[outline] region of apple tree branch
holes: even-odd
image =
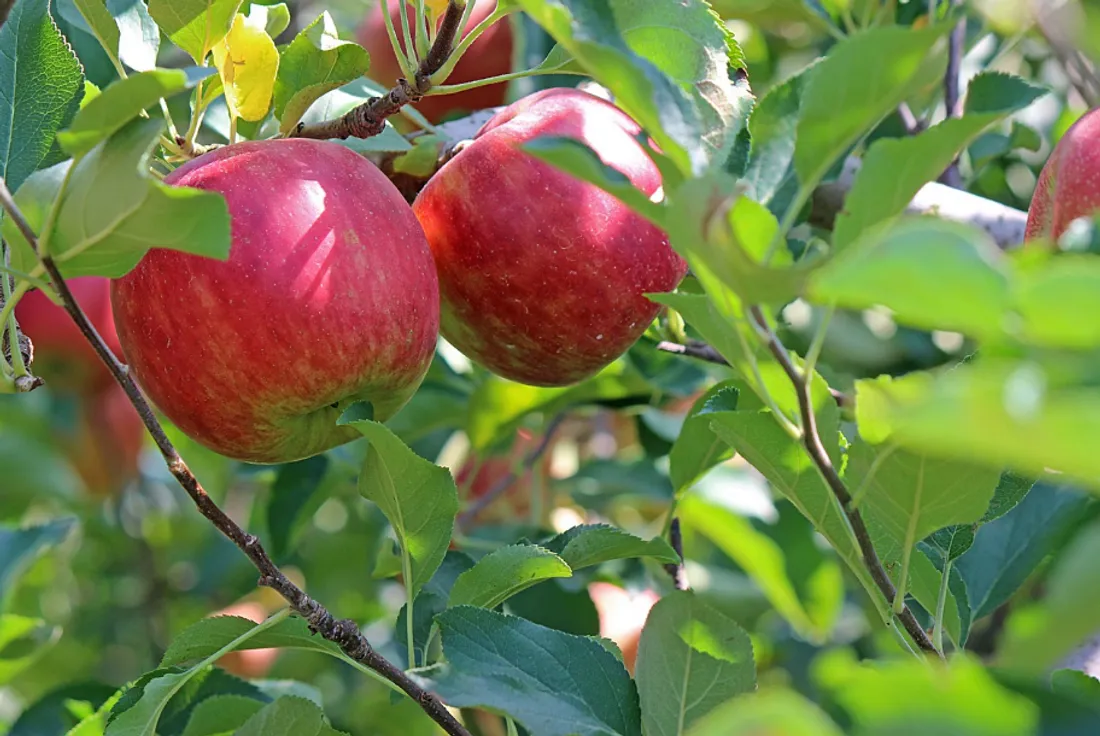
[[[7,186],[0,179],[0,203],[36,252],[66,310],[124,391],[141,418],[172,474],[202,514],[246,555],[260,573],[258,584],[273,589],[284,598],[292,610],[307,621],[311,630],[337,645],[351,658],[381,675],[406,693],[450,736],[470,736],[468,732],[435,695],[422,687],[374,649],[353,620],[338,620],[318,601],[309,596],[289,579],[274,563],[257,537],[246,532],[214,502],[176,449],[124,364],[112,353],[80,307],[52,258],[38,252],[37,237],[12,198]]]
[[[387,118],[399,112],[404,105],[418,103],[432,87],[431,76],[442,68],[453,52],[464,14],[465,4],[450,0],[444,13],[437,35],[428,52],[420,62],[412,80],[401,78],[394,87],[385,94],[356,107],[338,119],[309,125],[300,122],[288,137],[323,139],[369,138],[382,133]]]

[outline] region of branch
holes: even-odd
[[[663,566],[672,579],[675,588],[680,591],[685,591],[689,589],[684,562],[683,548],[680,521],[679,517],[674,517],[671,521],[669,529],[669,543],[680,558],[680,563],[668,563]]]
[[[952,30],[949,38],[948,57],[944,81],[944,96],[946,115],[947,119],[959,117],[962,113],[960,102],[960,68],[965,45],[966,23],[966,18],[964,14]],[[963,189],[963,183],[959,168],[959,161],[956,157],[940,177],[941,183],[956,189]],[[959,5],[959,0],[950,0],[951,10]]]
[[[655,348],[659,351],[682,355],[715,364],[729,366],[729,362],[712,346],[702,341],[693,341],[683,344],[666,341],[659,342]],[[841,408],[849,408],[854,405],[854,399],[840,391],[830,387],[830,392],[834,399]]]
[[[451,714],[435,695],[423,689],[400,669],[374,650],[355,622],[348,619],[338,620],[319,602],[311,598],[297,586],[275,565],[256,536],[246,533],[212,500],[171,442],[128,370],[112,353],[80,307],[51,257],[39,253],[39,257],[67,311],[131,401],[162,455],[170,471],[204,516],[248,557],[261,575],[257,584],[271,588],[281,595],[295,612],[307,621],[312,631],[335,643],[350,657],[383,676],[402,690],[451,736],[469,736],[469,732]],[[38,252],[37,240],[14,203],[6,186],[0,180],[0,202],[20,228],[30,245]]]
[[[841,506],[856,538],[866,565],[875,583],[889,603],[893,604],[898,594],[883,565],[874,547],[868,530],[859,511],[851,506],[851,495],[832,462],[822,442],[817,426],[812,402],[810,380],[808,376],[802,374],[792,361],[790,355],[775,333],[769,326],[759,306],[750,307],[750,320],[796,389],[802,423],[802,441],[808,453]],[[921,649],[939,654],[928,635],[917,621],[912,612],[907,606],[903,606],[898,616],[906,630]]]
[[[523,460],[519,468],[513,468],[506,476],[502,478],[487,492],[472,503],[457,517],[456,524],[460,529],[467,526],[486,508],[509,489],[517,480],[534,466],[545,453],[550,445],[554,435],[566,417],[564,412],[554,417],[549,423],[540,442]]]
[[[340,118],[312,125],[301,123],[291,132],[290,137],[325,139],[369,138],[380,134],[384,130],[386,118],[399,112],[404,105],[418,103],[431,87],[430,77],[444,65],[453,51],[465,8],[465,3],[461,6],[450,0],[439,27],[438,33],[426,56],[421,60],[413,80],[398,79],[397,84],[384,96],[375,98],[353,109]]]
[[[1027,213],[986,198],[936,182],[930,182],[920,189],[906,209],[908,215],[934,215],[947,220],[975,226],[987,232],[1001,249],[1012,249],[1024,241]],[[841,176],[836,180],[820,186],[813,193],[808,221],[814,226],[829,230],[833,228],[836,218],[844,209],[845,200],[853,184],[855,176],[863,163],[857,158],[851,157],[846,162]]]

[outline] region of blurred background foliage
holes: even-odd
[[[23,397],[0,396],[0,517],[8,531],[74,516],[80,523],[57,533],[63,542],[43,553],[0,542],[1,577],[4,613],[43,618],[54,642],[28,661],[11,641],[0,652],[0,686],[0,731],[15,724],[12,735],[63,733],[61,701],[75,693],[94,702],[156,665],[171,637],[198,619],[229,607],[262,615],[279,607],[272,594],[257,590],[255,570],[191,506],[152,448],[145,446],[134,468],[108,468],[117,481],[107,489],[80,449],[109,429],[88,429],[89,400],[48,388]],[[673,492],[667,456],[693,402],[727,374],[723,368],[657,352],[648,336],[598,381],[567,391],[526,388],[492,378],[443,345],[422,391],[391,425],[420,455],[453,469],[466,500],[483,493],[519,468],[521,478],[461,531],[455,546],[476,556],[502,542],[587,522],[609,521],[647,539],[660,533]],[[758,474],[736,458],[709,471],[682,509],[689,580],[698,594],[752,632],[761,683],[786,684],[821,702],[830,703],[829,673],[845,650],[864,655],[896,644],[869,634],[865,612],[835,558],[788,503],[776,501]],[[174,432],[172,438],[213,497],[237,520],[264,539],[277,562],[334,612],[362,623],[370,640],[393,660],[404,661],[403,646],[394,639],[394,622],[405,595],[393,577],[390,534],[381,512],[358,495],[354,484],[364,449],[362,441],[288,467],[253,467],[222,459]],[[1004,10],[1005,3],[976,3],[968,23],[964,78],[993,67],[1047,84],[1054,91],[1017,117],[1010,132],[988,132],[972,145],[961,165],[970,192],[1025,209],[1039,169],[1057,139],[1087,107],[1043,33]],[[999,574],[960,567],[975,580],[998,580],[983,589],[969,646],[979,655],[992,651],[1008,609],[1042,592],[1045,572],[1078,530],[1096,515],[1097,503],[1071,490],[1038,485],[1018,509],[981,530],[975,548]],[[744,50],[757,96],[826,51],[847,26],[887,11],[901,24],[926,23],[924,2],[760,0],[716,0],[714,4]],[[670,589],[661,567],[630,560],[536,586],[509,601],[508,608],[543,625],[583,634],[637,632],[654,592]],[[354,734],[432,734],[433,724],[407,699],[394,705],[386,688],[318,654],[290,651],[242,654],[224,664],[239,676],[267,681],[297,680],[321,698],[335,726]],[[967,347],[958,335],[899,328],[885,313],[838,313],[831,323],[822,360],[830,382],[841,387],[857,378],[926,368],[964,356]],[[72,0],[55,0],[55,18],[83,61],[88,78],[102,88],[115,76],[110,63],[81,23]],[[283,41],[327,8],[347,39],[367,12],[363,0],[297,3]],[[534,24],[518,18],[517,66],[538,63],[552,43]],[[785,341],[802,350],[819,317],[797,301],[785,310]],[[776,611],[768,586],[791,587],[804,612]],[[552,423],[556,430],[542,459],[529,468],[523,462]],[[514,83],[512,98],[563,79],[542,77]],[[773,555],[781,563],[774,569],[747,569],[737,563]],[[891,117],[875,135],[896,135],[902,123]]]

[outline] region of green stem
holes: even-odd
[[[905,598],[908,586],[908,576],[912,553],[913,545],[909,545],[904,548],[900,573],[896,588],[896,592],[893,603],[893,610],[895,614],[899,614],[905,609]]]
[[[230,125],[228,141],[229,145],[233,145],[236,141],[237,133],[237,125],[238,117],[235,115],[230,115]]]
[[[882,465],[889,456],[897,449],[898,445],[891,445],[877,454],[861,484],[852,495],[849,508],[853,510],[857,510],[863,498],[869,489],[871,482]]]
[[[399,16],[405,48],[408,50],[408,56],[410,64],[407,74],[407,78],[410,83],[414,83],[415,79],[415,73],[419,59],[417,55],[416,48],[410,29],[407,13],[404,4],[405,0],[397,0],[401,5]]]
[[[8,311],[8,317],[6,322],[8,334],[8,342],[10,349],[12,361],[10,366],[13,370],[12,376],[16,378],[27,376],[28,372],[18,341],[18,326],[15,318],[14,307]],[[0,291],[4,298],[5,307],[12,300],[12,287],[7,274],[0,275]],[[5,249],[3,258],[7,261],[8,253]],[[8,366],[5,366],[6,374]]]
[[[178,132],[165,99],[161,98],[159,101],[162,112],[169,130],[170,138],[174,141],[178,136]]]
[[[502,7],[498,6],[494,11],[475,27],[456,45],[447,61],[430,79],[432,87],[442,84],[448,77],[461,58],[482,33],[499,20],[516,11],[516,8]],[[463,29],[468,19],[474,5],[474,0],[469,0],[463,18]]]
[[[406,590],[406,615],[407,659],[409,668],[416,666],[414,634],[414,611],[413,576],[411,555],[407,548],[407,544],[403,541],[401,546],[403,577]]]
[[[2,309],[0,309],[0,325],[7,324],[8,320],[12,318],[15,305],[30,288],[29,282],[19,282],[10,295],[5,294],[5,303]]]
[[[792,439],[799,440],[802,436],[802,428],[788,417],[779,407],[775,400],[767,389],[754,352],[750,347],[743,333],[738,327],[734,325],[734,330],[740,341],[750,367],[753,379],[757,388],[757,393],[764,402],[784,430]]]
[[[518,731],[515,722],[510,718],[506,718],[507,736],[518,736]]]
[[[384,22],[389,39],[400,69],[403,75],[407,79],[411,79],[413,75],[413,65],[400,44],[392,19],[389,7],[389,0],[382,0],[383,6],[383,14]],[[397,0],[398,4],[402,4],[405,0]],[[401,7],[402,18],[404,16],[404,8]]]
[[[415,17],[416,27],[415,32],[416,50],[418,57],[422,59],[427,55],[430,44],[428,36],[424,0],[416,0],[415,7]]]
[[[830,322],[835,312],[835,305],[832,305],[827,308],[822,317],[821,321],[816,330],[808,350],[805,360],[804,371],[807,376],[812,376],[816,365],[821,354]]]
[[[943,621],[951,570],[953,561],[948,558],[945,563],[938,596],[932,635],[933,644],[938,651],[943,652]]]
[[[466,91],[472,89],[522,78],[546,74],[572,74],[582,76],[588,76],[585,72],[577,71],[564,71],[553,69],[545,69],[533,68],[514,72],[508,73],[464,83],[449,85],[442,85],[434,86],[427,92],[426,96],[451,94]]]
[[[27,273],[6,266],[0,265],[0,272],[11,276],[20,282],[24,281],[29,282],[29,285],[44,291],[52,290],[49,282],[38,277],[34,277]]]

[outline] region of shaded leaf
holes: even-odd
[[[677,563],[681,560],[666,540],[660,537],[644,540],[610,525],[599,524],[595,525],[578,525],[543,543],[545,548],[560,555],[561,559],[574,571],[613,560],[649,557],[664,563]]]
[[[485,608],[494,608],[515,594],[543,580],[554,578],[570,577],[573,573],[570,567],[561,557],[546,549],[533,545],[511,545],[495,550],[479,560],[472,568],[460,574],[451,589],[448,607],[467,605]]]
[[[729,445],[716,436],[710,427],[710,413],[736,410],[740,394],[737,382],[725,381],[715,385],[696,401],[687,415],[682,428],[675,440],[669,455],[670,464],[669,469],[670,478],[677,493],[682,494],[713,467],[732,458],[734,454]]]

